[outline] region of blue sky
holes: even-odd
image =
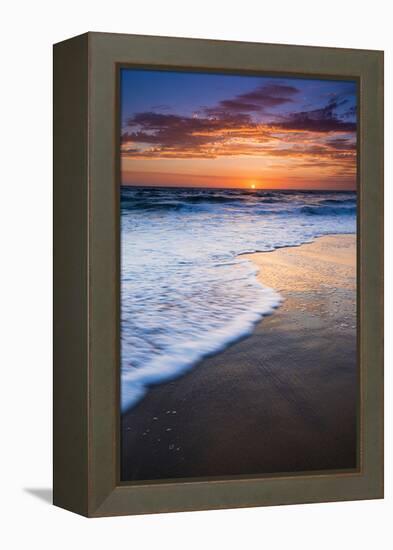
[[[298,185],[302,177],[306,188],[313,177],[316,187],[354,187],[356,178],[356,101],[357,87],[355,81],[241,75],[123,68],[121,72],[121,86],[122,167],[126,184],[139,184],[141,179],[158,183],[167,184],[173,174],[191,174],[194,185],[199,173],[202,182],[209,182],[209,178],[227,177],[229,172],[235,172],[240,187],[251,177],[262,185],[266,178],[282,181],[282,185],[289,185],[291,177]],[[319,181],[315,181],[317,165],[321,168]]]

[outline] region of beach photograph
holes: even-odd
[[[124,482],[183,479],[271,476],[356,470],[359,462],[358,413],[360,388],[357,337],[357,156],[358,96],[356,80],[145,69],[126,67],[119,70],[120,163],[120,480]]]

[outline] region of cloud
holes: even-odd
[[[217,106],[204,109],[207,114],[217,114],[230,112],[233,113],[242,113],[259,112],[264,111],[266,107],[275,107],[287,103],[294,102],[292,97],[300,91],[293,86],[278,84],[266,84],[258,87],[252,91],[240,94],[231,99],[225,99],[219,102]]]
[[[212,107],[203,107],[189,116],[165,112],[149,111],[137,113],[128,119],[122,133],[122,157],[137,159],[212,159],[222,157],[259,157],[284,159],[288,167],[321,168],[329,167],[349,174],[356,170],[356,123],[348,119],[352,108],[345,110],[348,99],[337,95],[330,96],[323,107],[284,114],[272,113],[272,107],[293,103],[299,89],[281,84],[268,84],[234,97],[224,99]],[[255,119],[255,113],[263,113],[264,123]]]
[[[258,124],[252,120],[251,114],[262,111],[267,107],[272,107],[293,101],[291,97],[299,92],[296,87],[280,84],[268,84],[258,87],[253,90],[222,101],[212,107],[204,108],[190,116],[182,116],[174,114],[151,111],[138,113],[127,120],[127,128],[122,135],[122,143],[141,143],[159,146],[163,149],[172,148],[177,146],[181,148],[199,147],[209,143],[214,144],[224,141],[234,135],[238,138],[246,138],[253,134],[258,134],[258,140],[263,139],[263,132]]]
[[[355,105],[353,106],[352,106],[346,111],[342,114],[342,118],[352,118],[356,117],[357,113],[357,106]]]
[[[335,112],[337,108],[344,105],[348,99],[343,99],[339,100],[335,98],[330,100],[326,106],[322,108],[306,111],[295,112],[288,115],[281,121],[273,123],[275,127],[287,130],[293,130],[315,132],[323,133],[324,132],[356,132],[356,122],[342,120]]]
[[[338,150],[349,151],[354,151],[356,148],[356,143],[353,139],[347,138],[333,138],[328,141],[329,146],[334,149]]]
[[[208,116],[202,117],[195,116],[191,117],[151,112],[143,112],[135,115],[126,122],[130,128],[137,128],[133,131],[127,131],[122,134],[122,143],[131,142],[160,145],[164,147],[188,147],[192,146],[197,147],[206,143],[223,141],[232,133],[241,133],[241,128],[249,129],[254,126],[248,114],[230,114],[217,117]]]
[[[270,132],[253,122],[249,114],[239,113],[222,113],[218,116],[207,115],[203,116],[184,116],[151,112],[141,112],[127,120],[128,129],[121,136],[123,154],[129,156],[133,154],[147,158],[162,156],[162,157],[195,158],[199,157],[212,158],[220,155],[223,151],[224,144],[241,140],[255,140],[260,143],[271,139]]]

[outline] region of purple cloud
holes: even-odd
[[[258,87],[252,91],[237,95],[235,98],[222,100],[214,107],[205,109],[206,114],[219,114],[223,112],[241,113],[256,112],[262,111],[267,107],[273,107],[294,101],[291,97],[298,93],[299,90],[293,86],[278,84],[266,84]]]
[[[356,131],[356,123],[342,120],[336,113],[336,109],[346,103],[348,99],[331,99],[325,107],[308,111],[304,111],[288,114],[282,122],[272,122],[273,126],[288,130],[308,131],[317,132],[352,132]]]

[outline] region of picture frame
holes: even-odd
[[[377,51],[114,34],[90,32],[54,45],[54,347],[53,474],[54,504],[76,513],[91,517],[367,499],[383,498],[383,52]],[[350,78],[357,79],[359,92],[358,169],[358,358],[360,377],[359,420],[359,469],[351,472],[317,472],[246,477],[119,482],[119,371],[120,293],[119,184],[119,164],[118,75],[121,66],[212,71],[223,73],[293,75],[297,76]]]

